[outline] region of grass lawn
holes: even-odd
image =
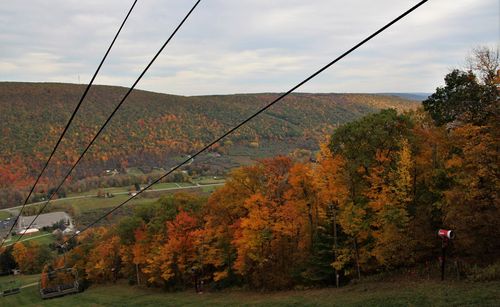
[[[39,274],[36,274],[32,275],[18,275],[12,276],[14,275],[6,276],[0,276],[0,287],[8,286],[9,282],[13,280],[17,282],[19,286],[27,285],[39,281],[40,276]],[[2,304],[1,298],[0,300],[0,305]]]
[[[213,184],[217,184],[224,183],[225,181],[225,179],[220,177],[217,177],[217,179],[213,179],[213,177],[203,177],[205,178],[200,178],[197,182],[201,185]]]
[[[126,186],[124,187],[117,187],[103,188],[101,189],[105,192],[108,192],[112,194],[124,192],[128,192],[130,187],[131,186]],[[91,190],[83,192],[72,193],[68,193],[67,197],[84,196],[88,195],[92,195],[96,196],[98,192],[99,189],[91,189]]]
[[[182,183],[177,183],[182,187],[188,187],[195,186],[197,185],[187,182],[180,182]]]
[[[153,186],[148,190],[167,189],[173,189],[181,187],[186,187],[195,186],[195,184],[183,182],[177,183],[169,182],[164,183],[158,183]],[[101,189],[105,192],[108,192],[113,194],[122,193],[127,193],[131,186],[127,186],[123,187],[115,187],[105,188]],[[98,189],[93,189],[88,191],[76,193],[68,193],[67,197],[84,196],[90,195],[97,196]],[[197,182],[202,185],[206,184],[223,183],[225,179],[209,179],[205,178]],[[64,201],[63,199],[56,201],[60,203]],[[141,184],[141,188],[145,186],[145,184]],[[2,219],[0,215],[0,220]]]
[[[24,235],[21,240],[20,242],[36,242],[41,245],[47,245],[55,241],[55,239],[53,235],[49,232],[40,231],[40,232],[30,235]],[[13,235],[11,240],[6,242],[6,246],[13,244],[19,238],[19,234],[14,236]]]
[[[9,297],[0,298],[0,305],[5,306],[172,306],[226,306],[230,305],[243,306],[411,306],[497,306],[500,299],[500,282],[478,283],[422,281],[418,282],[375,282],[348,286],[338,289],[328,288],[324,289],[297,291],[289,291],[265,293],[239,290],[227,290],[220,292],[199,295],[189,291],[174,293],[168,293],[157,290],[143,289],[122,284],[91,287],[84,292],[74,295],[43,301],[38,296],[37,287],[23,289],[21,294]]]
[[[49,208],[50,210],[46,210],[46,212],[55,211],[63,211],[70,207],[74,210],[75,215],[78,216],[79,214],[98,209],[107,208],[111,208],[124,201],[130,197],[127,193],[122,195],[117,195],[111,198],[104,198],[92,197],[76,199],[61,199],[56,202],[52,203]],[[146,203],[156,200],[153,198],[144,198],[140,197],[132,200],[127,204],[133,205]]]
[[[202,191],[205,193],[210,193],[223,186],[201,186]]]
[[[80,199],[72,200],[67,200],[67,205],[73,207],[74,211],[76,215],[86,212],[95,210],[96,209],[109,208],[113,207],[129,198],[130,196],[126,194],[122,195],[117,195],[111,198],[96,198],[98,197]],[[146,198],[142,198],[138,197],[140,198],[135,198],[128,203],[129,206],[146,203],[153,201],[155,199]],[[65,201],[61,200],[57,205],[64,205]]]
[[[158,189],[173,188],[177,188],[179,187],[177,183],[167,182],[163,183],[159,183],[154,185],[149,189],[154,190]]]
[[[7,218],[11,217],[11,214],[9,212],[5,211],[0,211],[0,221],[3,220],[7,219]]]

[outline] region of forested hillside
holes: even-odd
[[[123,169],[129,166],[170,168],[175,162],[171,158],[188,154],[218,136],[262,106],[275,98],[277,94],[253,94],[185,97],[168,95],[137,90],[133,92],[78,168],[73,179],[99,174],[105,169]],[[0,120],[2,140],[0,144],[0,188],[24,187],[41,168],[85,88],[85,85],[42,83],[17,83],[5,82],[0,84]],[[316,148],[318,139],[333,131],[334,127],[386,107],[404,110],[416,107],[416,103],[392,96],[352,94],[294,94],[234,134],[223,145],[213,149],[225,154],[233,146],[257,148],[263,148],[272,143],[275,148],[267,148],[268,156],[284,153],[293,148]],[[127,88],[107,86],[93,86],[59,149],[51,168],[47,172],[48,177],[58,177],[67,166],[74,162],[80,153],[125,93]]]
[[[395,110],[384,110],[342,126],[333,133],[328,143],[323,143],[316,162],[300,162],[284,156],[279,156],[233,170],[224,185],[207,198],[188,194],[179,194],[163,197],[155,203],[134,207],[134,212],[112,227],[98,227],[90,229],[69,243],[72,250],[45,266],[44,273],[65,265],[76,270],[90,283],[101,284],[123,278],[131,283],[171,290],[189,289],[202,281],[209,290],[241,285],[256,289],[278,290],[304,286],[308,287],[334,285],[337,273],[342,284],[373,274],[406,268],[412,279],[435,279],[439,273],[440,240],[436,233],[439,228],[452,229],[458,234],[447,250],[451,259],[447,274],[455,279],[484,280],[498,280],[500,248],[497,222],[500,217],[498,194],[500,183],[496,167],[498,159],[498,112],[478,126],[467,122],[451,130],[435,125],[430,115],[422,110],[400,115]],[[10,252],[21,268],[24,258],[19,256],[24,244],[18,242]],[[48,287],[53,281],[42,276],[42,286]]]

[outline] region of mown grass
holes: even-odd
[[[207,193],[211,193],[215,191],[217,189],[223,186],[201,186],[201,188],[202,192]]]
[[[11,215],[9,212],[5,211],[0,211],[0,221],[4,220],[12,216]]]
[[[97,209],[108,208],[113,207],[122,202],[126,200],[131,196],[125,194],[123,195],[117,195],[111,198],[92,198],[80,199],[69,201],[69,205],[71,205],[76,215],[89,211],[93,211]],[[151,199],[143,198],[139,197],[135,198],[128,203],[130,207],[131,206],[151,202]]]
[[[39,281],[40,276],[39,274],[35,274],[33,275],[16,275],[0,276],[0,288],[4,289],[4,288],[8,286],[11,281],[15,281],[19,287],[20,286],[31,284]],[[1,306],[2,302],[0,299],[0,304]]]
[[[21,240],[20,242],[35,242],[41,245],[47,245],[54,242],[55,240],[54,234],[53,236],[51,232],[48,232],[42,231],[29,235],[24,235]],[[20,236],[21,235],[13,235],[10,240],[6,241],[6,246],[9,246],[15,243]]]
[[[79,294],[43,301],[38,296],[36,287],[24,289],[21,294],[15,296],[0,298],[0,305],[5,306],[208,306],[345,306],[497,306],[500,299],[500,282],[480,283],[450,282],[443,283],[432,281],[422,282],[401,282],[397,283],[387,282],[370,283],[348,286],[338,289],[331,288],[312,290],[275,292],[267,293],[239,290],[228,290],[212,293],[196,294],[192,291],[168,293],[157,290],[145,289],[119,284],[115,285],[95,286]]]
[[[156,184],[151,187],[152,190],[163,189],[172,188],[177,188],[181,185],[179,183],[167,182],[165,183],[160,183]]]
[[[196,180],[195,179],[195,183],[183,182],[171,182],[159,183],[152,186],[150,190],[167,189],[173,189],[181,187],[187,187],[196,186],[196,182],[201,185],[222,183],[226,182],[223,178],[215,179],[211,179],[211,177],[203,177]],[[126,186],[122,187],[118,187],[102,188],[104,192],[113,194],[120,193],[128,193],[131,186]],[[91,195],[96,197],[99,189],[93,189],[84,192],[68,193],[67,197],[84,196]],[[65,201],[62,199],[58,201],[59,203]],[[143,184],[140,186],[144,187],[145,185]],[[1,215],[0,218],[1,221]]]
[[[217,184],[224,183],[225,181],[225,179],[217,177],[215,180],[213,177],[204,177],[206,178],[201,178],[197,181],[200,185]]]
[[[110,194],[128,192],[130,187],[131,186],[126,186],[122,187],[118,187],[102,188],[102,190],[106,193],[112,193]],[[67,197],[83,196],[92,195],[97,196],[99,189],[91,189],[91,190],[83,192],[72,193],[68,193]]]
[[[72,210],[76,216],[89,211],[93,211],[97,209],[108,208],[115,206],[119,203],[129,198],[130,196],[126,194],[121,195],[117,195],[113,197],[109,198],[104,198],[92,197],[76,199],[61,199],[57,202],[53,203],[45,212],[56,211],[64,211],[65,209],[72,208]],[[150,202],[155,199],[138,197],[134,199],[129,202],[130,205],[135,205]]]

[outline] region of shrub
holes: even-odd
[[[474,281],[491,281],[500,280],[500,262],[499,262],[492,264],[485,267],[474,266],[467,270],[466,274],[468,279]]]

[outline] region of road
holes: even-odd
[[[208,184],[202,184],[196,183],[196,185],[183,187],[177,184],[177,187],[170,188],[152,189],[145,190],[144,193],[153,192],[157,192],[173,190],[190,189],[204,187],[219,186],[224,185],[224,182],[220,183]],[[53,202],[71,200],[79,199],[96,197],[95,193],[90,195],[85,195],[77,196],[62,198],[51,200]],[[17,212],[22,206],[14,206],[16,207],[5,208],[0,210],[1,211],[7,211],[13,214],[13,212]],[[28,204],[27,203],[26,207],[33,206],[44,203],[47,201],[42,201]],[[130,193],[126,191],[124,192],[120,192],[112,193],[115,195],[122,195]]]

